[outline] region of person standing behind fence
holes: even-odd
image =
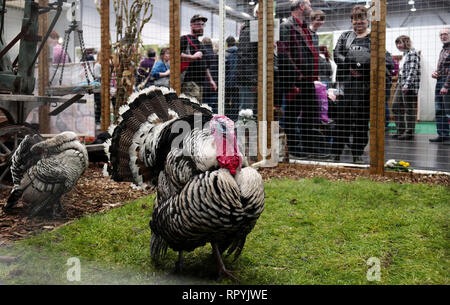
[[[96,129],[100,129],[101,117],[101,93],[97,91],[96,93],[94,90],[94,113],[95,119]],[[101,55],[99,51],[98,53],[95,62],[93,71],[94,81],[101,83]]]
[[[397,47],[399,51],[403,52],[404,59],[399,76],[399,82],[397,87],[393,104],[393,110],[397,131],[398,132],[391,137],[401,140],[410,140],[414,138],[417,99],[420,81],[420,56],[416,50],[411,45],[411,41],[409,37],[405,35],[400,35],[395,41]]]
[[[370,115],[370,32],[368,28],[369,24],[366,7],[357,5],[352,8],[351,14],[353,30],[342,33],[338,40],[334,52],[334,59],[337,65],[337,80],[342,90],[343,86],[344,96],[338,102],[336,117],[336,123],[334,139],[332,146],[333,161],[338,162],[345,145],[349,145],[351,149],[354,163],[363,163],[362,157],[365,147],[368,143],[368,135]],[[353,139],[350,144],[350,139],[351,135]]]
[[[205,37],[202,39],[202,43],[205,49],[205,53],[204,56],[206,61],[209,68],[210,74],[216,84],[217,84],[218,80],[218,57],[217,50],[213,45],[212,41],[209,37]],[[213,113],[217,114],[218,108],[218,92],[212,88],[208,85],[209,81],[206,76],[203,83],[202,103],[209,105],[212,109]]]
[[[440,30],[440,39],[443,44],[443,49],[441,50],[436,71],[432,73],[432,78],[437,79],[435,90],[435,112],[438,137],[428,140],[432,142],[444,143],[446,145],[450,144],[449,122],[450,112],[450,28]]]
[[[284,22],[280,26],[280,40],[277,45],[280,79],[281,85],[286,97],[286,102],[284,123],[289,153],[296,157],[305,157],[315,153],[316,142],[317,138],[314,135],[318,121],[318,105],[315,90],[314,81],[318,79],[318,74],[319,52],[314,46],[312,39],[311,33],[306,22],[311,12],[311,5],[309,0],[297,0],[292,2],[290,6],[291,12],[291,16]],[[301,111],[302,115],[300,124],[301,134],[301,151],[299,145],[299,136],[296,131],[297,125],[297,120]]]
[[[322,124],[330,124],[335,122],[329,118],[328,113],[328,104],[327,89],[329,88],[332,81],[333,71],[329,52],[327,46],[322,45],[318,47],[320,51],[319,62],[319,76],[320,82],[319,84],[315,83],[316,89],[316,93],[319,104],[319,117]],[[322,91],[318,91],[317,92],[318,88],[322,88]]]
[[[168,48],[162,48],[160,52],[160,60],[155,63],[153,67],[151,72],[151,76],[154,80],[155,87],[156,86],[161,86],[170,87],[170,62],[169,64],[170,56],[170,49]]]
[[[147,57],[143,59],[140,63],[139,67],[136,72],[135,79],[135,85],[138,90],[145,88],[151,85],[152,85],[151,72],[151,71],[156,60],[156,53],[154,49],[150,47],[147,51]]]
[[[71,61],[69,56],[63,48],[59,42],[60,37],[58,33],[57,32],[53,30],[50,34],[49,38],[48,43],[50,47],[52,63],[55,64],[70,63]]]
[[[231,119],[232,121],[236,121],[238,117],[239,107],[239,101],[237,97],[239,88],[238,88],[236,80],[237,56],[237,50],[236,41],[234,37],[230,36],[226,40],[227,48],[225,52],[225,64],[226,68],[225,83],[225,115]]]
[[[238,55],[237,75],[236,75],[239,86],[239,96],[240,104],[239,109],[251,109],[256,116],[257,110],[257,95],[258,73],[258,43],[250,41],[250,21],[246,20],[239,32]],[[253,16],[257,19],[259,7],[257,3],[253,11]]]
[[[206,58],[204,46],[198,39],[198,37],[203,36],[204,27],[208,19],[205,17],[198,14],[192,17],[190,21],[191,33],[187,35],[182,36],[180,40],[180,44],[182,68],[182,79],[183,77],[181,92],[187,95],[196,98],[201,104],[202,100],[203,83],[206,77],[210,87],[215,91],[217,90],[217,86],[211,75]]]
[[[316,34],[319,29],[324,23],[325,17],[325,13],[320,10],[316,10],[311,13],[310,18],[310,24],[309,28],[311,32],[313,43],[316,49],[319,49],[319,36]]]

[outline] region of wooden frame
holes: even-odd
[[[109,10],[110,0],[101,0],[101,67],[101,73],[102,77],[101,86],[101,130],[105,131],[109,128],[110,122],[110,82],[111,78],[110,67],[111,50],[110,39],[110,28],[109,24],[110,20],[109,15]]]
[[[386,55],[386,0],[378,0],[379,8],[375,7],[372,18],[371,29],[371,66],[370,107],[370,174],[384,175],[385,132],[385,101]]]

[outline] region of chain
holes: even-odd
[[[80,45],[82,57],[83,58],[84,56],[85,62],[83,65],[86,79],[88,85],[90,85],[90,82],[88,72],[89,70],[89,72],[92,77],[93,80],[94,78],[94,77],[93,73],[89,64],[90,63],[86,61],[86,55],[84,41],[83,35],[83,31],[81,30],[77,30],[78,32],[78,34]]]
[[[68,48],[69,40],[71,29],[70,29],[65,32],[64,44],[63,51],[64,52],[63,57],[62,68],[59,81],[59,84],[61,87],[62,83],[63,76],[65,65],[65,64],[67,53]]]
[[[67,53],[69,41],[70,33],[75,30],[78,32],[78,37],[82,56],[82,60],[86,56],[84,40],[83,31],[78,29],[78,24],[76,23],[71,25],[69,29],[65,31],[63,47],[64,52],[62,62],[61,72],[59,80],[59,85],[63,84],[62,83],[63,76],[65,64],[65,60],[68,53]],[[85,77],[88,85],[90,85],[89,73],[92,77],[94,80],[94,75],[90,65],[86,60],[83,65]],[[57,66],[49,83],[50,87],[52,83],[61,64],[61,56],[58,61]]]
[[[63,49],[65,53],[64,56],[63,60],[65,61],[65,56],[67,55],[68,39],[71,31],[70,29],[65,32]],[[61,56],[60,56],[58,61],[57,66],[50,81],[49,82],[49,86],[51,86],[59,68],[61,63]],[[63,73],[64,67],[64,63],[63,66],[62,71],[61,73],[59,83],[61,86]],[[66,45],[67,43],[67,47]]]

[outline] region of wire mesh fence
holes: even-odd
[[[273,25],[267,26],[266,4],[262,1],[226,0],[224,18],[219,16],[221,2],[217,0],[181,0],[179,9],[180,35],[174,41],[179,48],[181,92],[211,107],[215,114],[221,111],[238,124],[255,124],[261,134],[258,122],[269,110],[280,127],[275,137],[281,140],[277,149],[280,154],[288,154],[291,159],[359,164],[366,167],[370,162],[373,138],[370,117],[372,102],[370,90],[376,81],[370,77],[374,68],[371,56],[373,42],[371,24],[376,17],[375,6],[379,1],[283,0],[270,2],[273,7]],[[448,69],[448,26],[450,3],[442,0],[392,0],[387,3],[385,37],[385,134],[383,147],[384,161],[392,159],[408,161],[414,168],[450,171],[448,122],[449,118]],[[72,84],[81,85],[86,79],[109,83],[112,102],[110,106],[113,114],[117,92],[123,89],[127,95],[152,85],[174,87],[170,82],[171,70],[171,42],[170,21],[171,13],[169,0],[151,0],[152,10],[141,9],[130,22],[130,26],[142,27],[141,35],[130,40],[126,33],[120,33],[120,20],[124,31],[126,18],[114,9],[121,4],[131,8],[131,1],[110,1],[110,30],[112,57],[110,61],[111,79],[102,80],[99,66],[101,29],[98,2],[80,1],[78,12],[83,41],[76,37],[77,33],[73,31],[67,40],[64,35],[71,25],[70,12],[71,4],[65,6],[63,15],[54,28],[62,39],[59,43],[67,53],[71,63],[66,63],[63,80]],[[8,11],[4,29],[6,41],[11,40],[20,28],[25,0],[7,2]],[[100,93],[92,95],[92,113],[76,110],[84,116],[92,116],[94,124],[100,121]],[[246,132],[247,149],[261,146],[256,135],[252,137]],[[271,93],[274,107],[262,102]],[[268,55],[268,41],[273,49],[273,65]],[[128,52],[124,58],[118,55],[125,44]],[[12,57],[19,52],[17,47],[8,51]],[[55,64],[50,66],[50,79],[56,69]],[[264,36],[269,32],[274,34],[273,41]],[[118,69],[129,58],[127,68]],[[57,83],[62,74],[57,72],[54,79]],[[266,77],[269,70],[273,72],[273,78]],[[270,129],[265,133],[270,139]],[[219,71],[224,71],[222,79]]]

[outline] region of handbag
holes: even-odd
[[[188,61],[181,61],[181,63],[180,72],[182,73],[189,67],[190,63],[189,59]],[[196,52],[198,51],[198,49],[192,42],[188,35],[184,36],[187,38],[189,44],[193,46]],[[188,44],[186,50],[185,54],[191,55],[189,51],[189,46]]]

